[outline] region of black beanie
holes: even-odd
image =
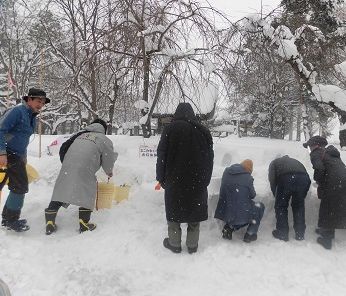
[[[103,120],[99,118],[96,118],[95,120],[91,122],[91,124],[95,123],[99,123],[100,124],[104,127],[105,133],[106,135],[107,127],[107,123]]]

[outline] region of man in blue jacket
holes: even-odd
[[[46,93],[42,89],[31,88],[27,96],[23,96],[23,103],[7,111],[0,119],[0,168],[6,168],[6,177],[9,181],[8,186],[10,192],[7,198],[2,214],[2,226],[20,232],[29,230],[26,219],[19,219],[23,205],[25,193],[28,193],[28,179],[26,171],[27,152],[30,136],[34,133],[36,124],[36,117],[44,105],[50,102],[50,99],[46,97]],[[4,186],[4,180],[0,186]]]

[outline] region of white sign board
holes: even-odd
[[[139,148],[139,157],[157,157],[157,146],[155,145],[150,146],[144,145],[140,145]]]

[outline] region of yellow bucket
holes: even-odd
[[[115,188],[114,197],[113,197],[115,201],[120,202],[123,200],[128,199],[130,188],[130,186],[123,184],[125,185],[115,186]]]
[[[0,183],[3,182],[4,179],[6,175],[6,168],[0,168]],[[5,184],[8,184],[8,178],[7,180]]]
[[[115,185],[112,183],[103,182],[99,182],[97,188],[97,190],[96,209],[102,209],[106,208],[108,209],[112,208],[112,203],[115,190]]]
[[[28,178],[28,182],[31,183],[39,179],[39,175],[37,171],[34,167],[29,164],[26,164],[26,170]],[[6,169],[0,169],[0,184],[4,178],[5,177]],[[6,184],[8,184],[9,180],[10,179],[7,179]]]
[[[34,167],[29,164],[26,164],[26,170],[28,178],[28,182],[31,183],[39,179],[39,175],[37,171]]]

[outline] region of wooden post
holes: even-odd
[[[42,89],[43,89],[44,73],[44,58],[45,60],[44,53],[44,49],[41,49],[41,54],[40,69],[39,84]],[[42,151],[41,146],[41,140],[42,128],[41,111],[38,116],[39,119],[38,124],[39,142],[39,158],[41,158]]]

